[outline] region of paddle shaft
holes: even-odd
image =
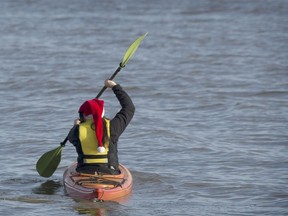
[[[118,74],[123,67],[122,65],[121,67],[121,62],[119,66],[109,79],[109,80],[113,80],[117,74]],[[101,90],[96,97],[98,99],[103,93],[107,88],[105,85]]]

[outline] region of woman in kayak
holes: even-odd
[[[115,175],[119,174],[118,165],[119,167],[117,144],[119,138],[133,117],[135,110],[134,104],[128,94],[124,91],[120,85],[111,80],[106,80],[104,84],[108,88],[112,89],[121,106],[121,109],[111,121],[104,116],[104,101],[95,98],[84,102],[79,109],[79,119],[75,120],[73,128],[69,131],[68,139],[75,147],[78,154],[77,162],[78,162],[76,171],[83,173],[93,174],[97,172],[105,173]]]

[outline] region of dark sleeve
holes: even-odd
[[[73,144],[75,147],[79,142],[79,125],[74,125],[69,132],[68,137],[69,142]]]
[[[123,132],[133,117],[135,111],[135,107],[130,97],[129,96],[122,88],[119,84],[115,85],[112,89],[119,102],[121,106],[121,109],[116,115],[110,122],[110,126],[111,138],[113,142],[117,142],[119,137]]]

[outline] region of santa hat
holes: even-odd
[[[85,101],[80,107],[79,109],[79,113],[83,112],[85,116],[92,115],[94,121],[95,127],[95,132],[96,138],[98,141],[98,146],[97,151],[102,153],[103,151],[104,153],[105,149],[103,146],[102,140],[103,136],[103,126],[102,119],[104,111],[104,101],[95,98],[95,99]]]

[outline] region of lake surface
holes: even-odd
[[[31,216],[46,215],[154,215],[158,216],[173,215],[252,215],[288,215],[288,209],[288,11],[288,0],[282,0],[180,0],[99,1],[87,0],[37,0],[10,1],[4,0],[0,4],[0,94],[2,119],[0,132],[1,146],[0,215],[27,215]],[[135,103],[136,113],[130,125],[122,135],[119,142],[119,161],[130,169],[134,178],[133,194],[124,202],[111,202],[97,203],[75,200],[66,195],[62,183],[62,173],[76,158],[75,148],[69,142],[63,150],[61,163],[53,176],[48,179],[39,176],[35,168],[36,162],[42,154],[58,146],[68,133],[83,101],[95,97],[102,87],[104,80],[114,72],[130,44],[144,32],[150,32],[133,57],[115,80],[125,88]],[[102,96],[106,104],[106,116],[112,118],[120,108],[112,92],[107,90]]]

